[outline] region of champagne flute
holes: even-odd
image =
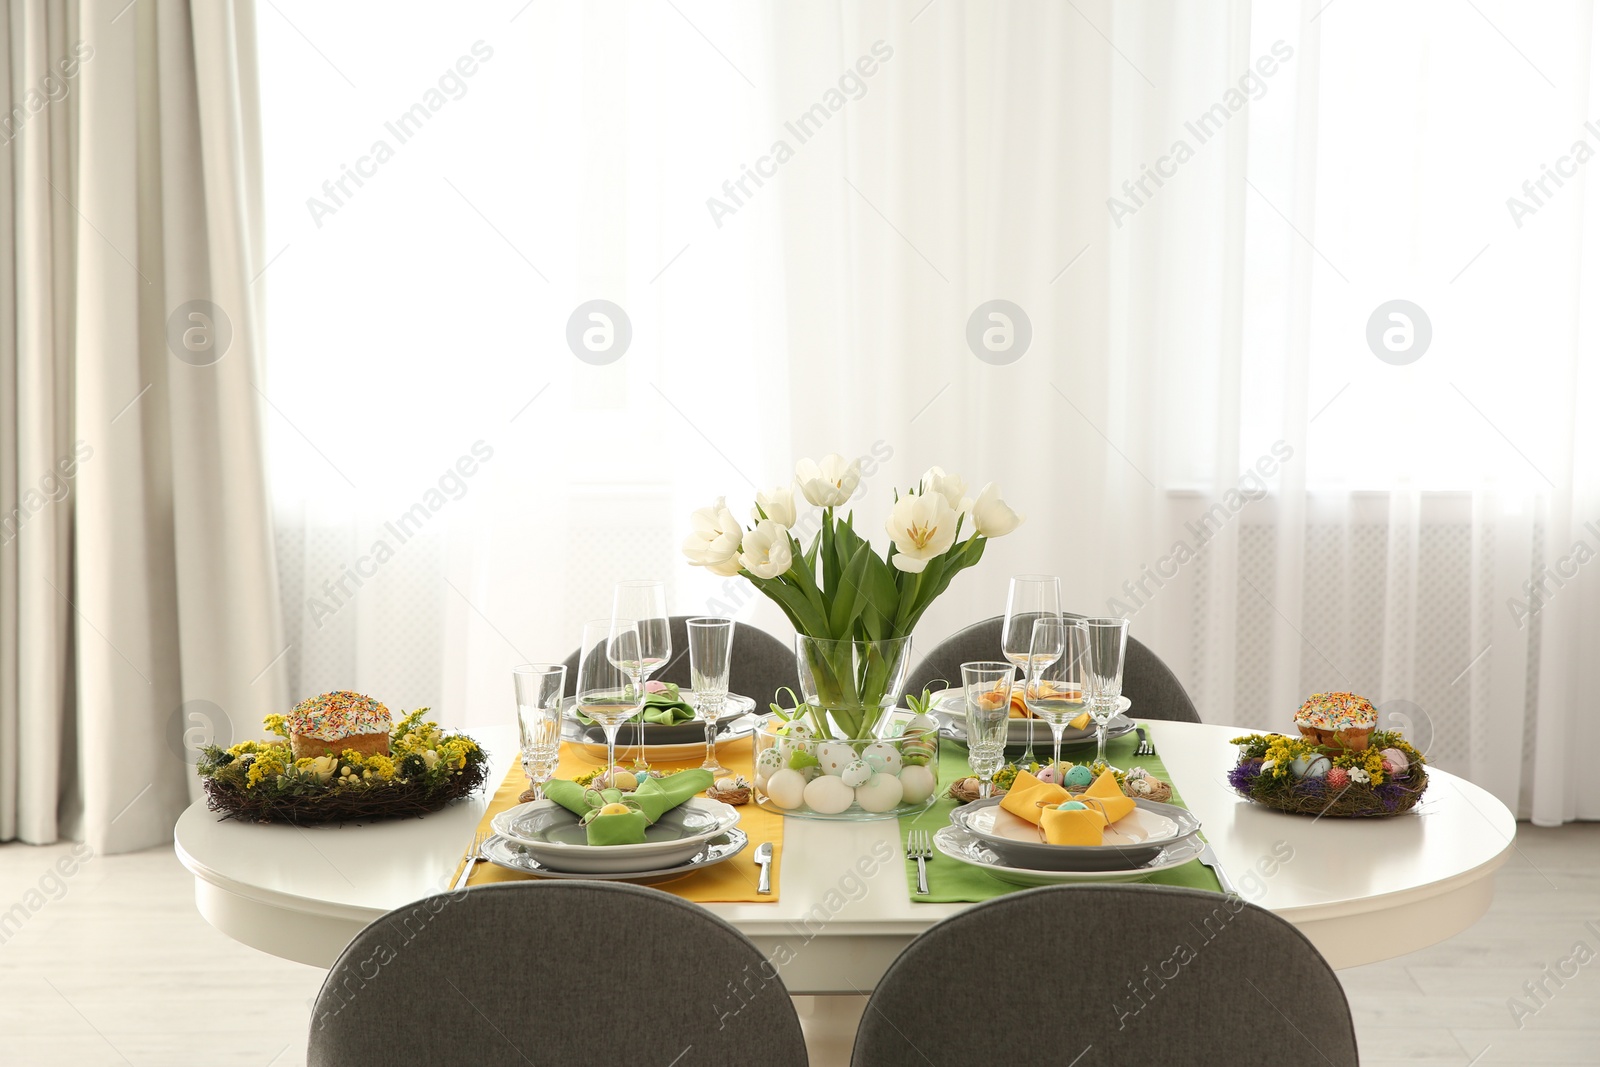
[[[637,626],[631,619],[594,620],[584,625],[577,680],[575,686],[576,710],[602,726],[607,742],[607,759],[605,772],[608,782],[616,765],[616,737],[620,725],[642,710],[645,694],[638,682],[638,662],[641,656]]]
[[[612,615],[614,619],[634,620],[638,631],[640,655],[636,661],[635,684],[643,691],[651,675],[668,663],[672,652],[670,621],[666,608],[665,584],[658,580],[625,580],[617,583],[614,588]],[[634,725],[637,742],[643,756],[644,724],[642,717]]]
[[[1048,722],[1053,734],[1053,765],[1059,774],[1062,734],[1066,725],[1084,711],[1086,703],[1083,676],[1088,637],[1088,628],[1076,620],[1045,617],[1035,621],[1031,640],[1029,673],[1024,684],[1024,701],[1029,711]]]
[[[1061,585],[1059,577],[1031,574],[1014,576],[1010,581],[1002,632],[1002,650],[1005,658],[1027,677],[1034,622],[1042,618],[1062,618],[1061,603]],[[1019,766],[1028,766],[1038,761],[1033,749],[1034,735],[1032,716],[1027,719],[1027,749],[1019,762]]]
[[[1004,751],[1009,723],[1010,692],[1016,669],[1012,664],[992,661],[965,662],[961,666],[966,712],[968,762],[980,782],[980,798],[991,797],[994,777],[1004,763]]]
[[[522,767],[533,788],[536,798],[542,799],[545,784],[555,775],[559,761],[562,705],[567,669],[563,664],[531,663],[513,667],[515,695],[518,709],[518,720]]]
[[[1106,753],[1107,725],[1118,711],[1122,687],[1126,644],[1129,622],[1126,618],[1109,617],[1083,619],[1087,635],[1084,678],[1084,689],[1088,698],[1087,707],[1097,726],[1098,737],[1096,766],[1110,768]]]
[[[696,711],[704,723],[706,735],[706,756],[701,768],[719,777],[731,774],[718,760],[715,747],[717,723],[727,698],[734,621],[726,618],[705,617],[689,619],[686,624],[689,648],[691,683]]]

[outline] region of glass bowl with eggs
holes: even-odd
[[[821,820],[862,821],[894,818],[926,809],[936,800],[940,742],[937,724],[929,715],[896,710],[883,717],[877,736],[845,739],[818,736],[812,722],[800,717],[785,719],[775,713],[763,716],[755,733],[755,800],[762,806],[783,815]]]

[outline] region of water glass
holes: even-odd
[[[606,775],[616,764],[616,739],[619,727],[642,711],[646,693],[639,679],[640,642],[637,626],[632,619],[593,620],[584,625],[577,680],[575,684],[576,710],[589,719],[600,724],[606,736],[607,752]]]
[[[726,618],[704,617],[688,619],[686,626],[688,637],[691,683],[695,708],[704,725],[706,734],[706,757],[701,767],[717,776],[725,776],[731,773],[718,762],[715,747],[717,723],[727,700],[734,621]]]
[[[966,728],[969,764],[980,781],[980,798],[991,796],[994,776],[1004,764],[1004,752],[1009,726],[1010,690],[1015,677],[1015,667],[1009,663],[982,661],[961,664],[963,689],[966,706]]]
[[[1129,621],[1124,618],[1087,618],[1082,622],[1089,634],[1085,661],[1084,682],[1088,700],[1087,707],[1097,725],[1098,739],[1096,764],[1109,766],[1106,756],[1106,736],[1108,722],[1118,713],[1121,694]]]
[[[1041,618],[1035,622],[1030,647],[1028,675],[1024,682],[1024,703],[1031,713],[1047,722],[1052,730],[1054,743],[1052,765],[1059,769],[1063,729],[1085,710],[1084,670],[1088,641],[1088,629],[1075,619]]]
[[[531,663],[513,667],[515,696],[517,705],[522,767],[533,788],[536,798],[542,798],[544,786],[556,773],[560,750],[562,705],[567,669],[563,664]]]

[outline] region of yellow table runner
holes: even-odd
[[[691,873],[671,882],[657,883],[656,887],[694,902],[764,902],[777,901],[782,858],[783,818],[760,807],[753,800],[737,809],[741,816],[739,826],[750,840],[746,848],[730,860]],[[493,833],[491,822],[496,815],[516,805],[529,784],[517,760],[501,784],[477,829],[487,836]],[[564,742],[556,777],[571,779],[603,765],[603,758],[592,758],[578,745]],[[752,739],[746,738],[718,745],[718,758],[731,770],[753,779]],[[476,866],[469,880],[469,886],[520,880],[538,880],[536,876],[519,873],[483,861]],[[759,870],[753,859],[757,846],[766,841],[773,842],[772,894],[757,894]],[[688,761],[652,763],[652,768],[666,772],[699,767],[702,756]]]

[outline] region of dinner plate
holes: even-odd
[[[936,697],[931,713],[944,735],[958,741],[965,741],[965,710],[957,698],[941,705]],[[1040,719],[1009,719],[1008,724],[1007,747],[1022,746],[1028,744],[1028,724],[1032,721],[1034,745],[1052,745],[1052,734],[1048,723]],[[1131,706],[1131,701],[1124,696],[1119,702],[1119,712],[1108,722],[1107,733],[1108,741],[1125,735],[1135,730],[1135,723],[1125,715]],[[1063,731],[1063,745],[1096,741],[1096,731],[1092,722],[1081,730],[1066,727]]]
[[[736,827],[703,843],[700,850],[683,864],[654,870],[606,873],[561,871],[550,868],[533,857],[524,844],[497,834],[488,838],[483,844],[483,856],[490,862],[498,866],[521,873],[556,879],[613,880],[653,884],[670,881],[729,859],[741,852],[748,843],[747,835]]]
[[[524,846],[529,855],[543,865],[554,870],[596,874],[658,870],[683,864],[703,848],[705,842],[736,826],[740,816],[732,806],[704,797],[694,797],[666,813],[646,830],[644,843],[601,846],[591,846],[577,815],[548,799],[517,805],[495,816],[491,824],[494,832]]]
[[[624,764],[637,758],[653,763],[701,759],[705,752],[704,725],[698,722],[691,724],[695,738],[690,742],[667,744],[626,745],[621,741],[624,731],[618,730],[617,761]],[[597,763],[603,763],[607,754],[603,731],[598,727],[586,727],[570,716],[562,720],[562,740],[577,747]],[[757,716],[745,714],[733,717],[719,727],[714,741],[717,745],[749,736],[755,731],[759,721]]]
[[[704,723],[696,718],[688,722],[671,725],[652,723],[642,723],[643,743],[647,746],[704,744]],[[564,720],[575,725],[582,734],[585,741],[604,745],[604,730],[597,724],[585,724],[575,717],[576,696],[565,698],[563,702]],[[756,709],[753,698],[730,693],[723,713],[717,720],[720,729]],[[617,746],[638,746],[641,724],[624,723],[618,730]]]
[[[998,797],[961,806],[951,813],[951,823],[981,842],[1010,865],[1033,870],[1107,871],[1139,866],[1155,858],[1167,845],[1194,836],[1202,827],[1197,817],[1181,806],[1135,798],[1135,811],[1105,828],[1103,845],[1053,845],[1040,840],[1038,827],[1002,808]]]
[[[1087,882],[1125,882],[1142,880],[1157,872],[1180,866],[1199,858],[1205,843],[1197,836],[1190,836],[1167,844],[1150,860],[1136,867],[1109,871],[1059,870],[1040,870],[1011,865],[1012,861],[1002,858],[982,841],[953,825],[948,825],[933,833],[933,844],[938,853],[950,859],[982,870],[997,879],[1014,885],[1029,887]]]

